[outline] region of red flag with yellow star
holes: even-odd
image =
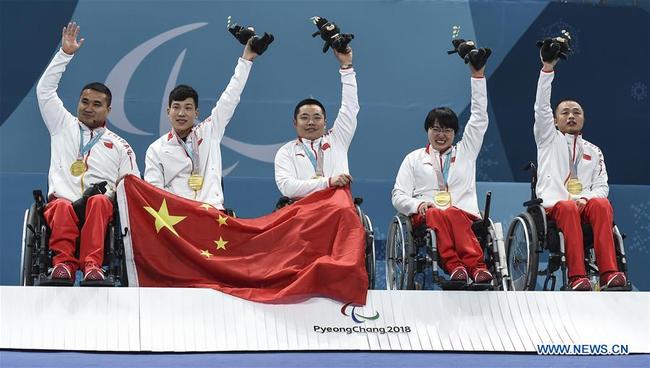
[[[130,174],[123,180],[118,191],[122,227],[128,227],[125,245],[130,285],[149,287],[201,287],[210,288],[253,301],[279,303],[297,302],[311,297],[322,296],[365,305],[368,282],[364,261],[365,233],[353,203],[349,189],[329,189],[317,192],[293,204],[271,214],[255,219],[233,218],[207,204],[185,199],[155,187]]]

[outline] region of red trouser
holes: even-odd
[[[79,266],[84,267],[86,263],[92,263],[101,267],[103,260],[105,234],[108,223],[112,220],[113,212],[112,202],[105,195],[96,195],[89,198],[86,205],[86,219],[81,230],[80,249],[80,256],[78,260],[74,256],[76,239],[80,234],[78,225],[79,221],[75,213],[71,202],[64,199],[55,199],[47,204],[44,214],[47,223],[51,230],[49,245],[50,249],[54,251],[53,265],[68,261],[75,271]]]
[[[558,201],[553,208],[548,211],[550,217],[554,219],[564,235],[565,241],[565,250],[569,277],[582,277],[586,276],[584,261],[584,247],[581,223],[588,223],[592,225],[594,236],[594,248],[596,260],[600,275],[617,270],[613,237],[613,210],[609,201],[604,198],[594,198],[589,200],[583,209],[579,210],[574,200]]]
[[[449,273],[459,266],[466,266],[470,275],[477,269],[486,269],[483,252],[479,243],[471,228],[472,223],[479,218],[471,214],[454,207],[451,207],[443,210],[433,207],[429,207],[426,213],[426,221],[427,227],[434,230],[436,234],[436,242],[438,251],[443,268]],[[421,215],[417,214],[412,217],[414,225],[421,223],[422,219]]]

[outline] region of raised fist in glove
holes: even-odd
[[[475,70],[479,70],[483,68],[486,64],[487,60],[491,54],[491,49],[487,48],[476,48],[475,44],[472,40],[467,41],[463,39],[456,39],[452,40],[453,47],[454,45],[454,50],[448,51],[448,54],[458,53],[460,57],[464,60],[465,64],[470,63]]]
[[[250,46],[251,50],[258,55],[262,55],[266,50],[270,44],[274,41],[274,36],[271,34],[265,32],[263,36],[258,36],[255,32],[254,27],[244,27],[236,23],[228,26],[228,30],[241,44],[246,45],[251,38]]]
[[[312,38],[320,35],[325,42],[322,50],[324,54],[331,47],[341,53],[349,53],[348,45],[355,36],[352,34],[341,34],[340,29],[335,23],[327,21],[327,19],[316,16],[311,18],[318,30],[312,34]]]
[[[562,35],[557,37],[552,38],[548,38],[536,42],[536,46],[540,48],[540,53],[541,57],[544,62],[550,63],[554,61],[559,58],[560,59],[566,60],[570,52],[571,54],[570,42],[571,40],[570,35],[567,31],[563,30]]]

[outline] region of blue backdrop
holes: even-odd
[[[246,88],[223,143],[223,165],[229,173],[225,180],[226,204],[245,218],[269,213],[279,194],[272,181],[274,148],[295,136],[291,121],[294,103],[311,95],[323,101],[331,117],[340,104],[340,85],[335,58],[321,53],[321,41],[310,38],[315,28],[308,18],[316,14],[333,20],[357,37],[353,42],[361,108],[358,129],[349,154],[355,194],[365,197],[365,205],[382,239],[394,210],[390,203],[390,190],[400,162],[408,152],[427,143],[422,123],[427,112],[434,106],[449,106],[459,113],[463,124],[468,116],[469,72],[457,56],[448,57],[452,25],[461,25],[461,36],[494,49],[487,68],[489,96],[490,124],[478,163],[479,197],[488,189],[494,192],[492,215],[506,227],[528,197],[527,174],[520,169],[526,161],[536,159],[532,132],[534,91],[540,65],[534,41],[566,29],[573,35],[575,53],[557,68],[553,99],[570,96],[578,99],[586,110],[585,137],[601,147],[605,155],[617,222],[628,235],[626,242],[633,281],[639,289],[650,290],[650,273],[645,266],[650,260],[650,106],[648,102],[649,4],[622,1],[616,6],[595,6],[587,2],[509,1],[356,1],[338,2],[316,1],[151,1],[2,1],[0,43],[0,199],[0,284],[17,284],[23,211],[31,202],[31,188],[46,188],[49,159],[49,136],[38,111],[34,87],[40,75],[59,46],[61,28],[70,20],[79,22],[85,42],[63,76],[58,92],[68,109],[75,113],[80,87],[93,80],[106,82],[114,93],[109,125],[135,148],[142,172],[147,145],[170,129],[164,111],[169,88],[178,83],[192,84],[200,94],[201,117],[205,118],[230,77],[242,48],[226,30],[226,17],[274,34],[276,39],[267,52],[256,60]]]

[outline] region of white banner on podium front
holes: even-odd
[[[251,302],[207,289],[139,288],[117,289],[0,287],[0,349],[30,349],[181,352],[204,351],[379,350],[533,352],[542,344],[582,345],[589,344],[627,345],[630,353],[650,353],[650,294],[645,292],[616,293],[532,292],[370,291],[366,306],[356,306],[322,298],[313,298],[302,303],[276,305]]]

